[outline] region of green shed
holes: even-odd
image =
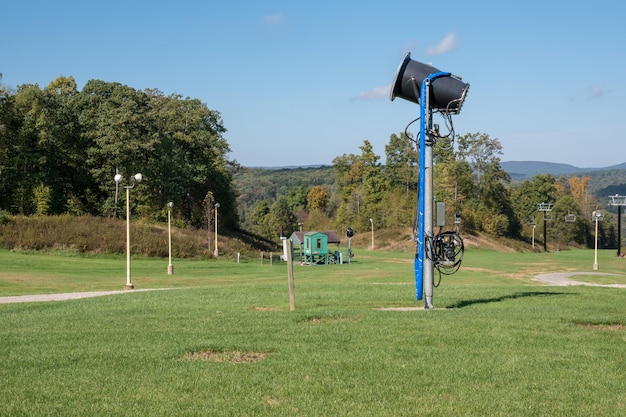
[[[325,233],[319,232],[309,232],[304,234],[303,246],[304,260],[305,263],[318,264],[328,264],[328,237]]]
[[[340,244],[340,240],[335,231],[307,232],[297,231],[292,233],[288,239],[292,242],[294,248],[299,248],[299,252],[300,262],[309,264],[314,263],[337,264],[341,263],[341,254],[339,248]],[[312,253],[317,251],[316,247],[318,242],[311,238],[314,234],[321,234],[319,233],[326,235],[326,247],[327,257]],[[305,257],[304,248],[305,236],[310,236],[306,238],[307,242],[307,246],[310,250],[308,254]],[[335,244],[337,247],[334,252],[329,246]],[[321,241],[319,246],[323,246],[323,241]]]

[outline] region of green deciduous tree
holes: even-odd
[[[468,134],[457,137],[458,150],[457,155],[458,158],[466,160],[471,166],[476,179],[478,196],[479,201],[481,197],[484,171],[490,165],[501,162],[499,157],[502,153],[502,146],[498,140],[490,138],[488,134],[480,133]]]
[[[359,147],[362,155],[346,155],[336,158],[333,162],[337,177],[341,198],[341,203],[338,210],[337,220],[340,225],[350,224],[354,227],[362,230],[369,227],[369,219],[374,218],[379,226],[382,218],[381,205],[385,193],[388,189],[387,184],[384,178],[382,166],[379,162],[380,157],[374,153],[371,141],[364,140],[363,145]]]
[[[337,220],[338,224],[351,224],[361,211],[363,190],[363,184],[362,184],[364,172],[363,165],[360,157],[354,154],[344,154],[333,159],[333,167],[335,171],[340,199],[337,215]]]
[[[85,196],[89,194],[90,185],[85,166],[85,146],[79,139],[80,125],[73,107],[74,99],[77,93],[75,81],[72,77],[60,77],[52,82],[46,89],[42,90],[36,85],[24,85],[19,87],[15,97],[16,115],[14,136],[7,148],[11,161],[5,173],[13,183],[15,192],[12,206],[14,211],[25,214],[32,213],[35,208],[30,203],[35,188],[42,184],[50,189],[50,205],[49,209],[51,213],[63,213],[69,201],[86,203]]]
[[[297,227],[297,221],[293,212],[289,206],[288,200],[285,196],[281,196],[274,202],[270,208],[269,219],[269,223],[271,227],[271,233],[270,237],[277,238],[290,235]]]
[[[457,159],[464,160],[470,166],[472,175],[475,180],[475,186],[467,188],[466,192],[475,190],[464,205],[463,214],[467,221],[465,225],[477,230],[482,230],[497,235],[516,237],[520,232],[521,224],[516,214],[510,192],[510,175],[501,168],[499,156],[502,152],[502,147],[498,139],[490,138],[488,134],[477,133],[463,135],[457,138],[458,148],[456,155]]]
[[[196,99],[184,99],[177,95],[165,96],[158,90],[139,91],[124,85],[93,80],[88,82],[80,95],[79,106],[84,135],[89,144],[87,162],[94,179],[100,184],[101,192],[109,194],[113,176],[117,170],[126,177],[140,171],[147,180],[139,186],[144,192],[136,192],[137,203],[140,213],[158,213],[167,201],[175,201],[175,207],[193,224],[201,225],[203,213],[202,201],[208,191],[212,192],[215,199],[221,206],[220,223],[235,227],[237,218],[231,174],[226,156],[230,149],[222,135],[225,131],[219,113],[208,109],[205,104]]]
[[[407,193],[414,193],[417,188],[417,184],[419,165],[419,153],[414,142],[407,137],[405,133],[399,135],[393,134],[390,137],[389,143],[385,146],[386,160],[384,168],[384,175],[392,189],[398,188],[402,189]]]
[[[252,231],[262,236],[269,237],[271,236],[272,230],[270,223],[269,212],[270,214],[270,205],[268,199],[263,199],[258,202],[255,206],[252,213],[251,218]]]
[[[226,132],[219,113],[210,109],[201,101],[174,95],[166,96],[156,88],[141,91],[119,83],[90,80],[79,93],[74,77],[59,77],[42,90],[37,85],[23,84],[14,92],[0,86],[0,193],[2,208],[15,213],[30,214],[41,211],[41,190],[46,189],[46,212],[53,214],[68,212],[113,215],[115,188],[113,178],[117,172],[127,177],[141,171],[145,180],[133,191],[133,210],[141,216],[162,220],[165,212],[163,208],[168,201],[175,201],[174,209],[191,224],[201,226],[203,216],[203,199],[209,191],[221,206],[220,224],[235,228],[238,222],[234,191],[232,187],[232,173],[238,169],[236,162],[226,160],[230,149],[222,134]]]

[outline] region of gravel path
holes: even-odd
[[[594,286],[618,288],[626,288],[626,285],[622,284],[597,284],[585,282],[582,282],[570,279],[570,277],[578,277],[588,275],[602,275],[621,276],[617,274],[613,274],[597,272],[559,272],[555,273],[548,273],[535,276],[534,279],[555,286]]]
[[[162,289],[139,289],[127,290],[105,291],[82,292],[51,294],[12,296],[0,297],[0,304],[5,303],[43,302],[48,301],[59,301],[95,297],[119,294],[127,294],[135,292],[140,292],[162,290],[169,290],[166,288]]]

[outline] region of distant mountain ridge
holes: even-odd
[[[626,170],[626,162],[616,165],[598,168],[582,168],[567,164],[538,161],[506,161],[501,163],[501,168],[510,175],[513,180],[521,180],[532,177],[536,175],[543,175],[550,174],[556,177],[567,175],[590,173],[599,171]]]
[[[242,210],[251,209],[251,204],[263,198],[271,200],[278,194],[287,194],[289,187],[300,186],[310,187],[314,185],[331,186],[335,183],[335,174],[332,165],[318,165],[270,167],[248,167],[236,175],[234,179],[240,194],[238,201]],[[626,195],[626,162],[616,165],[598,168],[582,168],[567,164],[536,161],[507,161],[500,163],[502,169],[508,173],[514,182],[527,180],[537,175],[552,174],[557,180],[561,177],[580,176],[587,176],[591,178],[589,185],[589,192],[601,198],[614,194]]]

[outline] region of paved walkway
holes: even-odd
[[[535,276],[534,279],[555,286],[593,286],[619,288],[626,288],[626,285],[622,284],[597,284],[586,282],[582,282],[570,279],[570,277],[578,277],[588,275],[622,276],[618,274],[614,274],[598,272],[558,272],[556,273],[548,273]]]
[[[168,288],[161,289],[139,289],[127,290],[105,291],[83,292],[48,294],[33,295],[13,296],[0,297],[0,304],[5,303],[43,302],[48,301],[59,301],[94,297],[119,294],[127,294],[135,292],[153,291],[160,290],[168,290]]]

